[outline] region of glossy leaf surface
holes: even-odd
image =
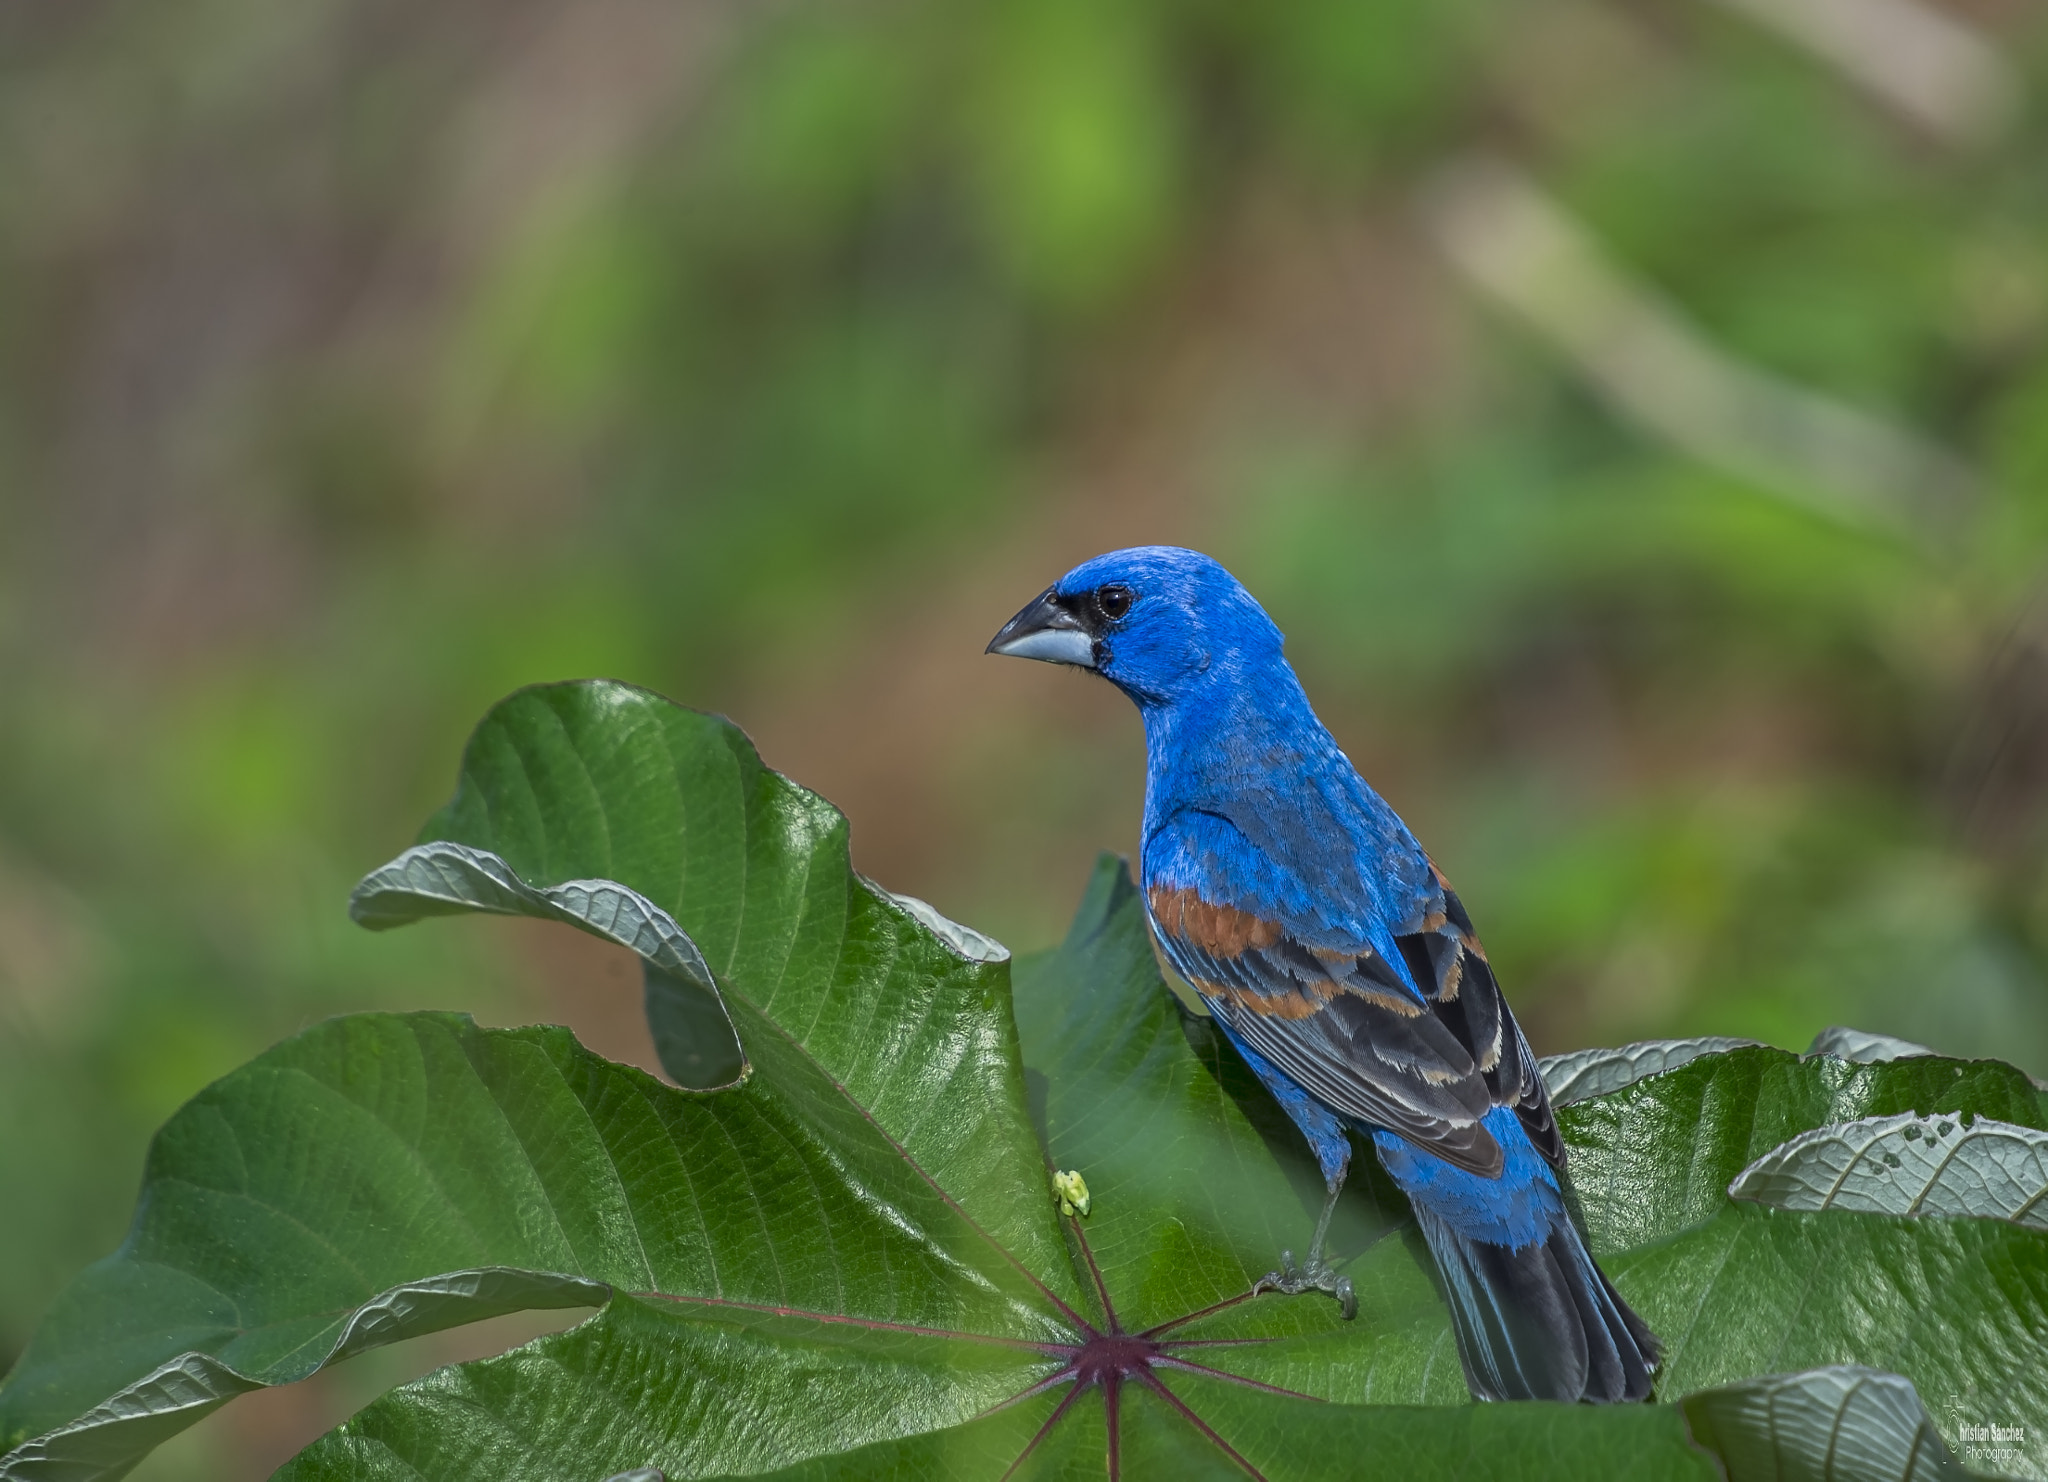
[[[1308,1237],[1321,1184],[1299,1139],[1210,1026],[1183,1013],[1158,980],[1135,891],[1119,861],[1102,861],[1063,946],[1012,967],[993,944],[855,876],[836,811],[763,767],[737,730],[619,685],[527,690],[495,709],[470,745],[458,794],[419,849],[367,880],[357,910],[378,925],[452,909],[522,910],[602,932],[727,1009],[753,1072],[730,1090],[691,1093],[594,1057],[561,1030],[482,1030],[456,1015],[364,1016],[318,1026],[215,1084],[159,1136],[132,1238],[69,1291],[0,1397],[8,1478],[116,1477],[140,1451],[236,1390],[298,1378],[347,1351],[516,1306],[605,1304],[591,1321],[498,1358],[439,1372],[379,1400],[286,1468],[291,1478],[719,1476],[1052,1475],[1327,1477],[1369,1455],[1417,1476],[1713,1476],[1677,1407],[1470,1406],[1432,1275],[1399,1197],[1362,1155],[1332,1235],[1360,1293],[1354,1324],[1322,1298],[1246,1297],[1253,1280]],[[1862,1065],[1747,1047],[1703,1053],[1567,1107],[1561,1115],[1594,1245],[1624,1293],[1667,1340],[1662,1398],[1792,1369],[1866,1364],[1985,1413],[2048,1416],[2048,1235],[2004,1220],[1771,1210],[1726,1195],[1740,1170],[1811,1128],[1910,1110],[2040,1125],[2039,1093],[2010,1066],[1923,1058]],[[1093,1195],[1085,1219],[1055,1214],[1051,1171],[1079,1170]]]

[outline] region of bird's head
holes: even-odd
[[[1098,556],[1067,573],[1005,624],[988,646],[988,652],[1070,665],[1099,672],[1142,705],[1172,705],[1209,688],[1254,674],[1280,658],[1283,637],[1262,608],[1227,570],[1207,555],[1177,547],[1155,546],[1125,549]]]

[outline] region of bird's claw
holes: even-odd
[[[1342,1320],[1354,1320],[1359,1308],[1351,1277],[1337,1273],[1327,1262],[1314,1255],[1303,1265],[1297,1266],[1291,1251],[1283,1251],[1280,1270],[1266,1274],[1253,1284],[1252,1296],[1268,1290],[1285,1295],[1298,1295],[1312,1290],[1329,1294],[1339,1303]]]

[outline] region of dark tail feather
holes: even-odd
[[[1626,1305],[1591,1258],[1571,1220],[1560,1212],[1547,1239],[1517,1250],[1472,1240],[1426,1209],[1414,1210],[1444,1283],[1468,1385],[1482,1399],[1539,1399],[1603,1403],[1648,1399],[1659,1346],[1644,1322]]]

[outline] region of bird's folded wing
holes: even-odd
[[[1513,1106],[1534,1147],[1556,1168],[1563,1169],[1566,1154],[1533,1051],[1508,1008],[1470,918],[1455,892],[1431,861],[1429,869],[1432,888],[1415,902],[1409,918],[1395,928],[1395,944],[1433,1011],[1472,1053],[1495,1105]]]
[[[1310,945],[1285,922],[1208,900],[1197,890],[1153,887],[1147,906],[1163,952],[1234,1035],[1332,1110],[1396,1134],[1462,1168],[1490,1177],[1500,1172],[1503,1152],[1481,1119],[1497,1105],[1514,1105],[1538,1150],[1561,1167],[1563,1152],[1534,1060],[1502,997],[1462,908],[1440,878],[1393,934],[1398,963],[1363,942]]]

